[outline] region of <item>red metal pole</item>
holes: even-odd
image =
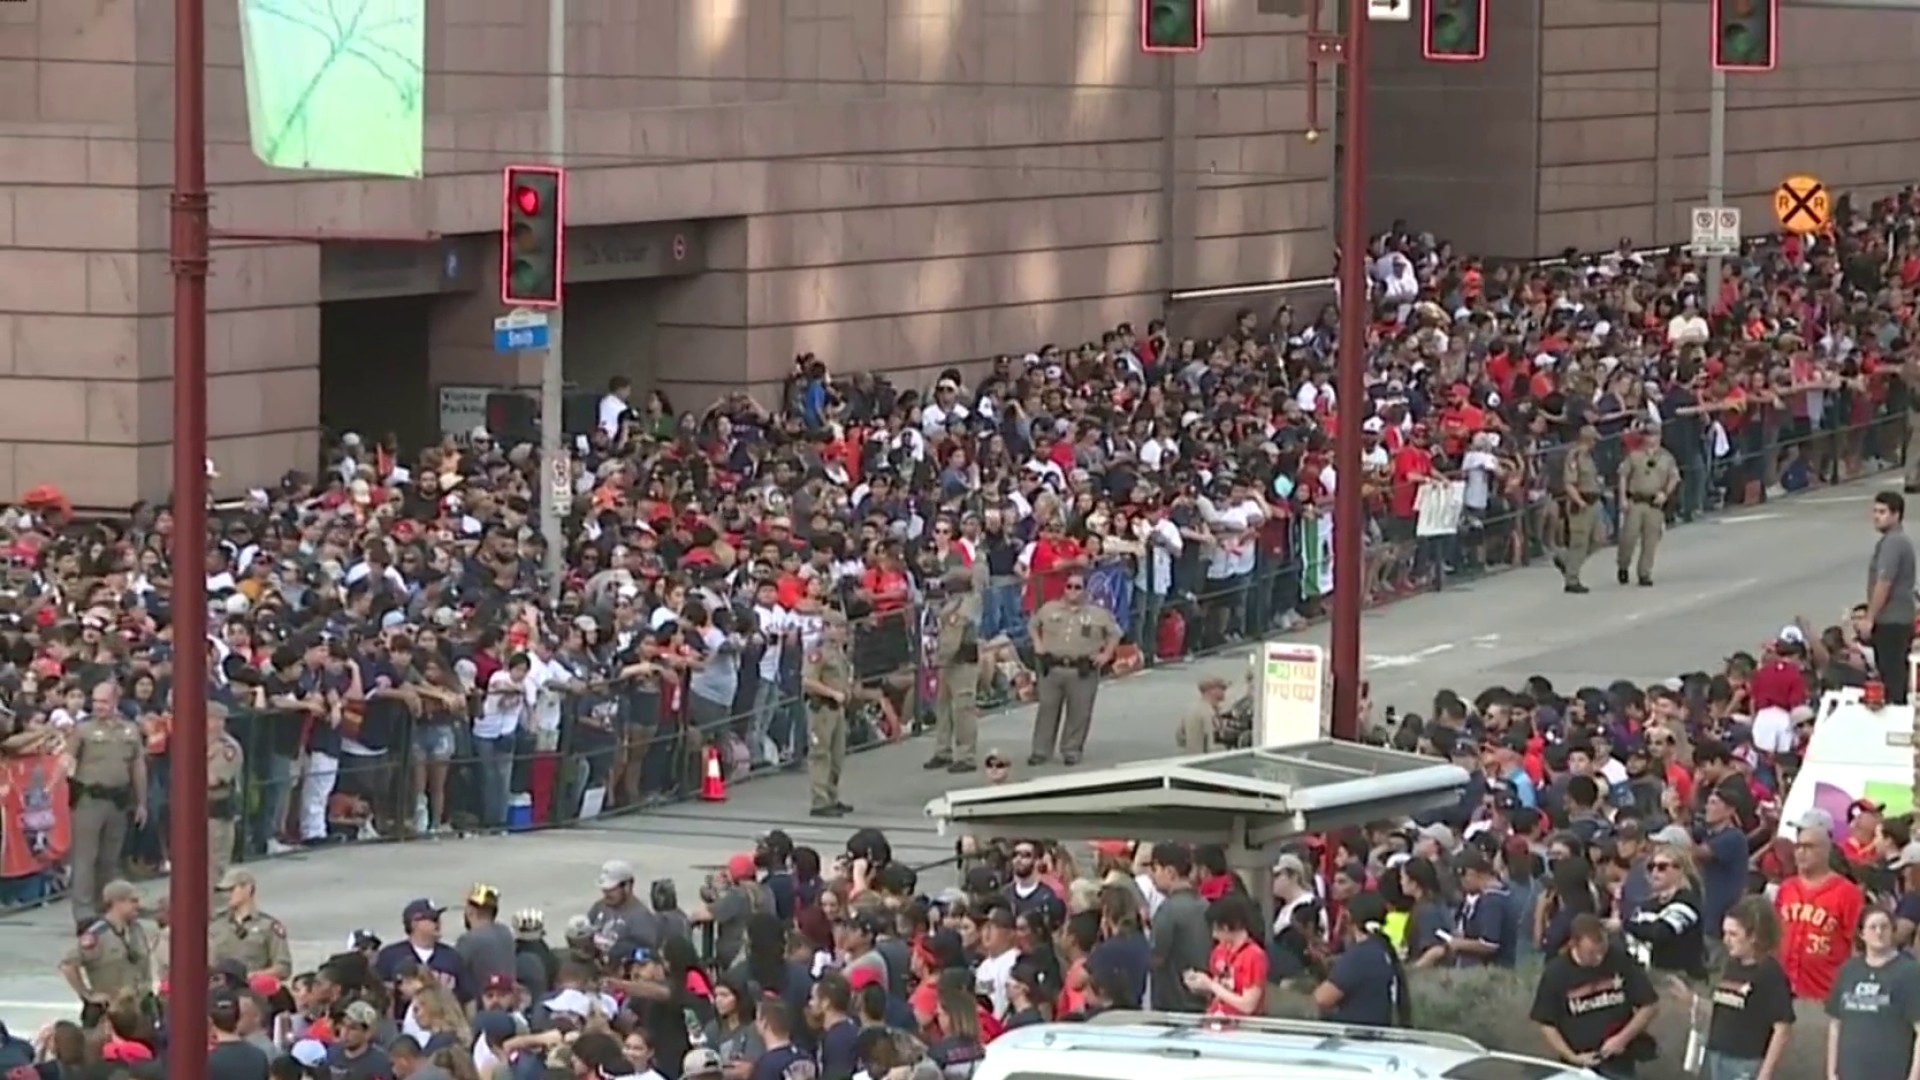
[[[170,266],[175,280],[173,320],[173,515],[171,623],[175,654],[168,839],[171,868],[169,895],[171,912],[167,1074],[184,1080],[205,1074],[209,1036],[208,926],[210,921],[207,782],[208,727],[205,697],[208,659],[206,577],[207,527],[207,280],[210,258],[206,168],[204,0],[174,0],[174,189],[171,202]]]
[[[1339,284],[1341,292],[1336,387],[1338,425],[1335,438],[1334,597],[1331,632],[1333,685],[1332,730],[1337,738],[1358,739],[1362,661],[1361,644],[1364,508],[1361,492],[1361,448],[1365,377],[1365,342],[1368,323],[1366,225],[1364,218],[1367,0],[1349,0],[1344,29],[1344,110],[1341,129],[1342,156]]]

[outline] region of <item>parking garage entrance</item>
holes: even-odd
[[[537,439],[537,365],[492,352],[492,319],[506,312],[495,299],[497,256],[492,235],[473,235],[414,245],[329,245],[322,250],[321,361],[321,425],[329,440],[351,430],[373,440],[393,436],[405,453],[483,424],[509,442]],[[586,431],[610,378],[626,375],[640,388],[650,387],[662,281],[692,275],[705,266],[701,231],[693,221],[581,227],[567,230],[564,347],[569,432]]]

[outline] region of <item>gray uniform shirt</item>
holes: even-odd
[[[1888,600],[1875,619],[1878,623],[1910,625],[1915,621],[1916,613],[1914,600],[1916,559],[1913,544],[1902,528],[1895,528],[1882,534],[1875,547],[1870,566],[1869,589],[1882,580],[1890,583]]]

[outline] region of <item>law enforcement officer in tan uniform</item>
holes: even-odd
[[[977,559],[971,567],[957,555],[950,555],[936,587],[944,591],[937,601],[935,659],[939,669],[935,702],[934,753],[922,767],[930,771],[944,769],[953,774],[971,773],[977,769],[978,716],[975,702],[979,680],[979,631],[982,614],[982,591],[987,583],[985,562]]]
[[[72,772],[70,780],[72,900],[76,926],[90,926],[101,911],[100,891],[104,883],[117,878],[129,825],[144,825],[146,819],[147,769],[145,740],[138,726],[118,713],[118,688],[111,682],[103,682],[92,688],[90,714],[74,726],[71,737]]]
[[[848,631],[845,617],[834,611],[825,615],[820,644],[806,653],[802,666],[802,689],[808,703],[808,765],[811,799],[810,814],[814,817],[841,817],[854,809],[839,799],[839,785],[847,749],[847,707],[857,696],[853,666],[845,648]]]
[[[283,981],[292,976],[292,961],[286,928],[280,921],[260,910],[257,905],[257,881],[251,873],[235,867],[224,872],[218,883],[218,891],[224,901],[224,910],[216,910],[209,927],[208,962],[212,964],[232,960],[243,964],[250,975],[265,974]]]
[[[1627,455],[1619,470],[1621,523],[1617,553],[1617,579],[1622,586],[1628,583],[1630,566],[1636,567],[1638,585],[1645,587],[1653,586],[1652,572],[1658,546],[1664,532],[1666,508],[1679,486],[1681,479],[1678,463],[1660,441],[1660,429],[1657,423],[1647,422],[1642,425],[1643,443]]]
[[[1042,765],[1052,757],[1057,741],[1064,763],[1071,766],[1080,762],[1090,728],[1100,672],[1106,666],[1122,639],[1122,631],[1107,608],[1088,601],[1084,573],[1076,570],[1069,575],[1064,596],[1043,604],[1032,618],[1030,631],[1039,665],[1038,701],[1029,766]]]
[[[239,784],[244,772],[244,752],[241,743],[226,730],[227,708],[218,702],[209,702],[206,707],[209,726],[208,745],[208,859],[211,885],[217,885],[232,863],[236,836],[236,822],[240,811]]]
[[[1200,679],[1198,700],[1185,711],[1175,732],[1176,747],[1185,754],[1195,755],[1226,748],[1219,736],[1220,720],[1224,706],[1228,684],[1226,679],[1216,675],[1210,675]]]
[[[140,896],[134,886],[122,879],[107,882],[101,891],[102,913],[85,927],[58,967],[62,976],[84,1004],[83,1025],[91,1026],[119,994],[130,992],[141,997],[152,993],[154,986],[152,967],[153,943],[139,920]]]
[[[1602,476],[1594,455],[1599,432],[1589,423],[1580,429],[1577,441],[1566,456],[1560,501],[1567,532],[1567,543],[1559,559],[1564,579],[1564,592],[1581,595],[1590,591],[1580,580],[1581,569],[1594,548],[1601,545],[1604,539],[1599,507],[1604,488]]]

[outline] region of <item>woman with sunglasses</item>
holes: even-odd
[[[1707,972],[1703,910],[1690,853],[1677,844],[1656,844],[1646,864],[1652,895],[1628,921],[1610,920],[1610,928],[1624,934],[1628,950],[1651,970],[1696,979]]]

